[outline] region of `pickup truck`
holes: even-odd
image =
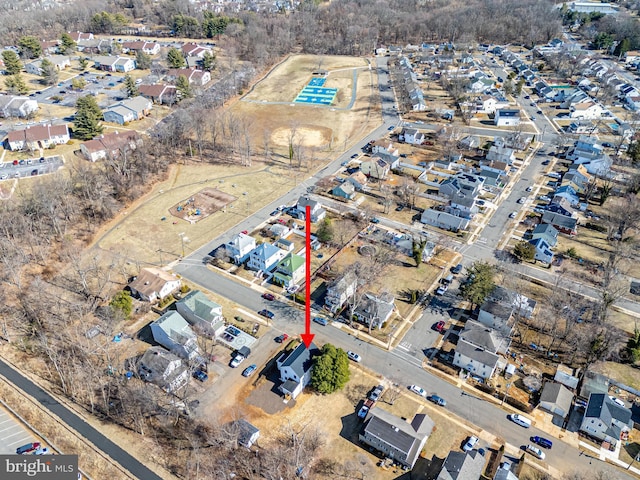
[[[360,409],[357,414],[358,418],[364,419],[369,411],[374,406],[376,402],[370,399],[367,399],[364,404]]]

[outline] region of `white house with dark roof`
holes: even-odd
[[[122,125],[129,122],[141,119],[150,114],[153,107],[152,101],[142,96],[131,97],[111,105],[104,110],[103,115],[105,121],[115,123]]]
[[[148,55],[155,55],[160,53],[160,44],[155,42],[139,41],[129,41],[121,43],[123,53],[127,53],[131,52],[135,53],[141,51]]]
[[[71,65],[71,61],[70,57],[62,55],[53,55],[38,59],[35,60],[26,64],[25,67],[26,72],[35,75],[42,75],[42,63],[45,59],[51,63],[58,71],[63,70]]]
[[[105,71],[126,73],[132,71],[136,68],[136,64],[135,59],[130,57],[110,56],[97,56],[93,58],[94,64],[94,68]]]
[[[188,383],[189,377],[189,370],[179,357],[159,346],[155,346],[146,350],[138,362],[138,374],[144,380],[157,385],[167,392],[175,392]]]
[[[244,419],[239,419],[230,423],[229,428],[225,428],[225,433],[230,434],[236,438],[237,444],[249,449],[259,438],[260,434],[260,430],[256,427]]]
[[[283,259],[286,254],[286,252],[275,246],[266,242],[257,246],[250,254],[247,264],[247,268],[258,271],[268,272],[276,268],[279,261]]]
[[[495,126],[516,126],[520,124],[520,114],[519,110],[515,109],[497,109],[495,113],[494,122]]]
[[[179,278],[172,274],[162,269],[150,267],[152,268],[143,268],[140,272],[128,285],[133,295],[144,301],[153,302],[166,297],[180,288],[181,282]]]
[[[459,333],[459,338],[467,342],[491,351],[491,352],[505,354],[509,348],[511,343],[510,335],[506,332],[490,328],[483,324],[472,320],[467,320],[464,329]]]
[[[313,365],[313,357],[320,354],[320,351],[312,341],[307,349],[303,343],[300,343],[294,350],[288,353],[283,353],[276,361],[277,366],[282,384],[279,388],[282,393],[295,399],[310,382]]]
[[[236,265],[240,265],[249,259],[251,253],[256,247],[256,243],[254,237],[241,233],[234,236],[230,241],[226,243],[224,247],[227,255],[233,260]]]
[[[327,308],[333,313],[337,312],[355,293],[357,289],[357,276],[350,270],[349,270],[332,281],[327,288],[325,296],[325,307]]]
[[[392,459],[411,469],[415,464],[435,425],[428,415],[420,413],[416,414],[410,423],[403,419],[394,415],[379,407],[374,407],[368,413],[359,436],[359,441],[372,447],[387,457]]]
[[[551,250],[549,245],[544,238],[535,238],[528,241],[535,248],[534,259],[550,265],[553,260],[554,254]]]
[[[103,159],[108,158],[113,159],[121,157],[122,155],[135,150],[143,143],[139,134],[135,131],[128,130],[121,133],[117,131],[103,134],[93,139],[80,144],[80,150],[87,160],[94,162]]]
[[[455,350],[453,364],[473,375],[477,376],[483,379],[488,379],[492,377],[498,364],[499,356],[493,352],[486,349],[463,340],[459,340]]]
[[[360,169],[366,176],[370,178],[381,179],[385,179],[390,171],[390,165],[384,160],[378,156],[362,161],[360,165]]]
[[[296,215],[298,219],[305,219],[306,215],[306,207],[310,206],[311,222],[315,223],[321,220],[326,216],[326,212],[319,201],[312,199],[309,195],[304,195],[298,198],[296,205]]]
[[[458,216],[442,211],[431,209],[425,209],[422,214],[420,221],[425,224],[433,226],[450,231],[458,232],[457,231],[468,229],[470,219]]]
[[[9,149],[13,151],[26,150],[34,150],[50,148],[56,145],[63,145],[70,141],[70,136],[67,124],[59,125],[52,125],[38,125],[27,127],[26,129],[10,131],[7,135],[6,139],[6,143]]]
[[[154,341],[165,347],[171,352],[184,359],[191,360],[199,356],[199,350],[197,342],[197,337],[185,319],[176,311],[171,310],[166,313],[150,324],[150,326]]]
[[[610,443],[614,448],[619,441],[628,439],[629,433],[633,427],[633,423],[631,419],[632,413],[630,409],[621,406],[612,401],[607,394],[601,393],[592,393],[589,398],[584,417],[581,425],[580,430],[588,435],[601,441]]]
[[[176,308],[178,312],[190,325],[208,335],[216,335],[225,327],[222,306],[211,300],[202,292],[198,290],[192,290],[176,302]]]

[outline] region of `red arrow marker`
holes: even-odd
[[[311,333],[311,312],[310,307],[311,303],[310,299],[311,285],[311,216],[311,208],[307,204],[305,214],[305,238],[306,242],[305,249],[305,325],[305,333],[301,334],[301,338],[307,349],[308,349],[315,335]]]

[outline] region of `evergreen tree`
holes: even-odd
[[[147,54],[141,50],[138,50],[136,54],[136,68],[139,69],[143,70],[150,69],[152,62],[151,56]]]
[[[521,260],[528,261],[533,261],[535,256],[536,250],[534,246],[526,240],[522,240],[515,245],[513,251],[514,255]]]
[[[28,92],[28,88],[24,80],[19,73],[17,74],[11,75],[6,78],[4,82],[7,89],[9,93],[16,94],[24,94]]]
[[[320,224],[317,230],[316,235],[319,241],[323,243],[329,243],[332,239],[334,234],[330,219],[327,217],[325,217]]]
[[[133,303],[132,298],[127,292],[123,291],[119,291],[111,300],[110,304],[109,304],[112,310],[121,314],[124,319],[128,319],[132,313]]]
[[[61,42],[59,48],[62,54],[68,54],[75,51],[77,46],[76,42],[72,38],[69,34],[63,33],[60,38]]]
[[[100,122],[102,118],[102,112],[94,97],[89,94],[78,99],[76,103],[76,112],[74,120],[74,136],[79,139],[84,140],[92,139],[103,132],[103,127]]]
[[[494,277],[495,275],[495,268],[487,262],[475,262],[468,270],[469,276],[467,282],[461,285],[460,289],[461,295],[464,299],[468,301],[474,306],[482,304],[487,297],[495,287]]]
[[[39,41],[36,37],[30,36],[22,36],[18,41],[18,47],[22,58],[32,59],[40,57],[42,54],[42,48]]]
[[[127,97],[131,97],[139,95],[139,92],[134,79],[130,76],[132,75],[126,75],[124,79],[124,83],[123,90],[127,95]]]
[[[187,77],[181,74],[176,81],[176,89],[178,94],[181,99],[193,97],[193,93]]]
[[[350,376],[349,365],[349,360],[345,351],[330,344],[324,344],[321,355],[315,358],[311,378],[311,386],[318,392],[324,394],[329,394],[343,388],[349,380]]]
[[[79,65],[82,71],[86,70],[86,69],[88,65],[88,61],[85,57],[81,57],[79,60]]]
[[[203,55],[202,60],[202,67],[204,71],[211,71],[215,68],[215,64],[216,56],[213,54],[209,52],[205,52]]]
[[[616,46],[613,54],[619,58],[622,58],[630,49],[630,42],[628,38],[625,38],[619,42]]]
[[[52,62],[45,58],[42,61],[40,66],[41,74],[41,83],[45,85],[55,85],[58,81],[58,70]]]
[[[1,55],[4,63],[4,69],[7,75],[14,75],[20,73],[22,69],[22,64],[18,55],[14,51],[10,50],[3,50]]]
[[[181,51],[175,48],[171,48],[167,53],[167,62],[170,68],[181,68],[185,66],[186,62],[184,57]]]

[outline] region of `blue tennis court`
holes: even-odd
[[[299,95],[295,98],[294,102],[299,103],[326,105],[332,104],[334,100],[338,90],[337,88],[327,88],[323,87],[326,79],[322,77],[312,77],[308,85],[303,88]]]

